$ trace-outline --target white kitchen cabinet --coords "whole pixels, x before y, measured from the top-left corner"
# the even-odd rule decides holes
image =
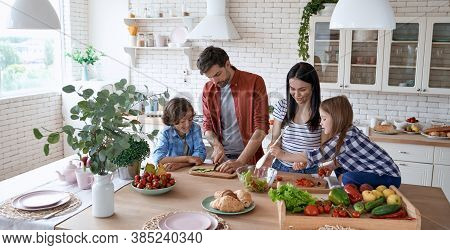
[[[377,144],[385,150],[394,160],[403,161],[423,163],[428,163],[432,164],[433,162],[434,146],[417,145],[407,144],[390,143],[384,142],[377,142]]]
[[[423,58],[424,54],[425,40],[426,19],[415,17],[398,17],[396,20],[396,29],[384,32],[385,42],[383,70],[383,81],[382,90],[393,92],[416,93],[422,91]]]
[[[434,163],[437,164],[446,165],[450,166],[450,148],[448,147],[435,147],[434,158]]]
[[[310,19],[309,46],[309,53],[310,57],[308,61],[310,64],[314,66],[319,76],[321,88],[330,89],[343,89],[345,52],[345,31],[333,30],[329,30],[329,24],[331,17],[314,17]]]
[[[450,94],[450,17],[429,17],[427,19],[426,38],[423,73],[423,81],[422,92],[434,94]]]
[[[440,187],[443,191],[449,201],[450,201],[450,166],[446,165],[435,165],[434,168],[433,173],[433,177],[432,186],[435,187]]]
[[[425,186],[431,186],[432,182],[433,174],[433,164],[427,164],[412,162],[398,161],[394,161],[398,166],[401,172],[402,184],[409,184]]]

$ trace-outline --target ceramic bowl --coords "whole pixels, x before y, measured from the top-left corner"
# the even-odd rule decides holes
[[[147,195],[153,196],[160,195],[166,193],[170,191],[175,187],[176,183],[175,181],[175,184],[171,186],[166,188],[156,189],[141,189],[137,188],[132,185],[131,184],[132,189],[133,189],[138,192],[142,194]]]
[[[401,130],[405,128],[408,124],[406,121],[402,121],[394,120],[394,126],[395,126],[397,130]]]

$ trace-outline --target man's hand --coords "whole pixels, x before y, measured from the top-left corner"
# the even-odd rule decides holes
[[[237,168],[246,165],[236,160],[229,160],[223,163],[219,166],[218,166],[216,170],[220,172],[230,173],[231,174],[235,172]]]
[[[219,146],[214,146],[212,155],[211,156],[213,163],[214,164],[218,163],[222,163],[224,159],[225,155],[224,149],[222,145],[217,145]]]
[[[269,151],[271,155],[278,159],[279,159],[284,155],[284,151],[282,150],[278,144],[276,144],[271,146]]]
[[[193,164],[197,166],[203,164],[203,162],[201,158],[199,157],[193,156],[189,156],[188,160],[188,164],[189,163]]]

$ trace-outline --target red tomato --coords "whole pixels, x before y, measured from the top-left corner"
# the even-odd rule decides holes
[[[172,178],[171,177],[171,173],[166,173],[167,180],[168,179]]]
[[[172,185],[176,184],[175,183],[175,180],[173,179],[172,179],[168,182]]]
[[[283,177],[282,179],[282,176],[277,176],[276,179],[278,181],[282,181]]]
[[[345,210],[341,210],[337,213],[339,213],[339,217],[347,217],[347,212]]]
[[[322,214],[324,213],[324,208],[321,204],[320,206],[317,206],[319,213]]]
[[[313,205],[309,205],[307,206],[306,206],[304,210],[304,214],[308,216],[317,216],[319,214],[319,210],[318,210],[317,206]]]
[[[360,218],[360,213],[356,211],[353,211],[351,215],[352,215],[352,218]]]
[[[324,212],[328,214],[330,213],[331,209],[331,205],[327,204],[326,204],[322,207],[324,208]]]
[[[147,182],[145,178],[143,178],[140,180],[140,184],[143,184],[145,186]]]
[[[137,188],[142,189],[146,186],[145,185],[141,183],[140,182],[137,186]]]

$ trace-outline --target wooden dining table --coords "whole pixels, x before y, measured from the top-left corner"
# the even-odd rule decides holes
[[[172,173],[176,180],[176,185],[172,191],[158,196],[146,196],[132,189],[131,184],[123,187],[115,193],[115,213],[109,218],[97,218],[92,215],[92,208],[90,207],[56,225],[55,229],[84,230],[88,229],[101,230],[116,230],[120,229],[131,230],[137,230],[142,229],[143,225],[153,217],[171,211],[204,211],[201,204],[206,197],[213,195],[215,191],[227,189],[236,190],[244,188],[238,179],[223,179],[188,175],[188,169],[183,169]],[[400,191],[418,208],[422,216],[421,229],[450,229],[450,205],[441,189],[437,188],[409,185],[400,186]],[[266,193],[252,193],[252,197],[256,205],[254,209],[248,213],[237,215],[218,215],[230,225],[231,229],[244,230],[270,230],[279,229],[277,206],[270,199]]]

